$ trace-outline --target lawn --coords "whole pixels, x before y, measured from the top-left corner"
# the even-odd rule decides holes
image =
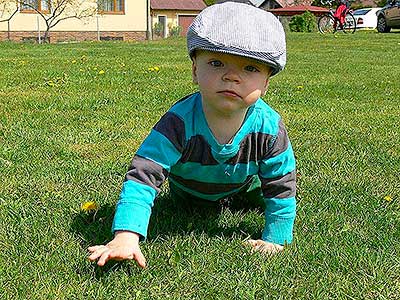
[[[148,240],[141,245],[149,267],[141,271],[134,262],[111,263],[102,269],[88,261],[86,248],[90,245],[107,242],[111,237],[110,229],[115,205],[130,160],[143,139],[160,116],[177,100],[197,89],[191,82],[191,70],[185,47],[185,41],[180,39],[135,43],[116,42],[43,45],[0,43],[0,299],[337,299],[400,299],[400,79],[400,33],[380,34],[372,32],[358,32],[352,35],[289,34],[287,38],[288,52],[288,67],[271,81],[265,100],[283,116],[296,154],[298,167],[298,208],[294,242],[274,258],[251,253],[241,242],[250,237],[259,237],[263,227],[263,214],[256,210],[240,211],[226,210],[218,215],[188,214],[181,210],[168,195],[166,185],[154,207]],[[96,201],[100,207],[96,214],[81,212],[80,205],[87,201]]]

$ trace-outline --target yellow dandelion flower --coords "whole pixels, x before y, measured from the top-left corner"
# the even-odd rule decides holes
[[[155,66],[154,69],[154,71],[158,72],[160,69],[158,66]]]
[[[154,71],[154,68],[153,67],[149,67],[148,70],[149,71]]]
[[[78,61],[75,60],[72,60],[71,63],[74,64]]]
[[[88,201],[86,202],[81,204],[81,210],[87,212],[94,211],[92,210],[97,210],[98,206],[97,206],[96,202],[92,201]]]
[[[298,90],[299,88],[299,90],[304,88],[304,86],[300,85],[296,87]]]
[[[55,83],[51,80],[50,80],[46,82],[46,86],[47,85],[52,87],[55,86]]]
[[[101,70],[97,73],[100,75],[105,74],[105,71],[103,70]]]
[[[386,202],[391,202],[393,200],[391,196],[388,195],[384,197],[384,200],[388,201]]]

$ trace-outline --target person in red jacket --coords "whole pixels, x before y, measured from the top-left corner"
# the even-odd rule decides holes
[[[334,25],[335,29],[337,25],[337,21],[339,21],[339,25],[341,29],[345,23],[345,17],[350,7],[350,2],[347,0],[339,0],[339,4],[334,14],[335,20],[335,27]]]

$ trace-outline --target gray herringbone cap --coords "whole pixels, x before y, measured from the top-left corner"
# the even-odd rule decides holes
[[[272,68],[272,76],[283,70],[286,63],[286,50],[285,33],[280,22],[273,14],[258,8],[246,4],[231,2],[224,2],[226,3],[212,5],[203,10],[194,20],[188,29],[187,38],[187,45],[190,57],[194,56],[194,51],[197,49],[220,52],[251,58],[266,64]]]

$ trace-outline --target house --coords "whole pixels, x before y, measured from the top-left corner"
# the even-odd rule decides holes
[[[193,20],[207,5],[201,0],[150,0],[151,14],[153,33],[153,37],[166,37],[172,34],[178,27],[180,30],[180,35],[185,36],[189,26]]]
[[[149,28],[149,0],[84,0],[84,5],[80,10],[91,9],[94,13],[84,19],[70,18],[61,21],[50,30],[49,38],[50,42],[94,40],[144,40],[148,34]],[[33,40],[38,40],[40,35],[43,39],[43,33],[46,28],[45,22],[39,11],[45,17],[49,17],[54,10],[56,1],[51,0],[49,5],[47,0],[24,0],[25,4],[15,4],[20,1],[10,1],[6,4],[0,4],[0,40],[12,40],[16,41]],[[69,4],[61,17],[65,17],[72,13],[72,11],[78,9],[75,5]],[[72,1],[68,3],[76,3]]]

